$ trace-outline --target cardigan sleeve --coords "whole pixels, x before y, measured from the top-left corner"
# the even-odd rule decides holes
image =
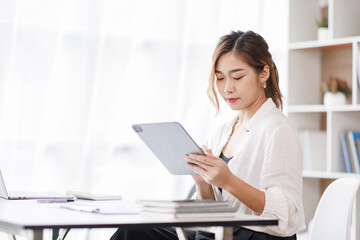
[[[269,138],[265,147],[265,157],[261,173],[260,182],[260,189],[265,192],[265,206],[261,216],[268,217],[275,217],[279,219],[279,224],[276,226],[271,226],[267,227],[267,232],[280,236],[288,236],[292,235],[304,227],[303,224],[302,197],[302,155],[301,146],[296,133],[292,127],[288,126],[282,126],[273,132]]]

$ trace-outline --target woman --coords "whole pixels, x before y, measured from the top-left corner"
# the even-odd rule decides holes
[[[216,89],[232,110],[237,112],[236,118],[222,126],[215,135],[209,147],[203,147],[206,156],[190,154],[184,158],[189,162],[188,167],[192,168],[199,175],[194,175],[198,199],[212,199],[229,201],[235,206],[239,207],[239,212],[247,214],[254,214],[266,217],[275,217],[280,220],[278,226],[250,227],[239,227],[234,230],[234,239],[296,239],[296,233],[304,227],[304,217],[301,200],[302,186],[302,153],[296,131],[279,109],[282,109],[282,96],[278,84],[279,80],[276,67],[269,52],[267,43],[261,36],[251,31],[246,32],[238,31],[221,37],[213,56],[212,72],[209,83],[208,94],[219,112],[219,104]],[[175,229],[170,228],[128,232],[129,239],[176,239]],[[211,234],[194,232],[187,229],[188,239],[214,239]],[[118,231],[111,239],[125,239],[120,237],[122,231]]]

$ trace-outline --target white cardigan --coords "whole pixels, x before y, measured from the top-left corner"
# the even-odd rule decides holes
[[[232,173],[247,183],[265,192],[265,207],[261,216],[268,217],[275,217],[279,219],[279,226],[247,227],[247,228],[277,236],[290,236],[305,228],[302,201],[302,149],[295,129],[284,114],[277,109],[272,99],[268,99],[254,115],[246,125],[246,135],[244,140],[236,153],[228,165]],[[210,143],[210,146],[215,156],[219,156],[230,136],[232,127],[237,118],[224,125],[219,129]],[[256,214],[232,195],[223,189],[221,194],[217,187],[213,186],[216,200],[227,200],[239,207],[239,212],[247,214]]]

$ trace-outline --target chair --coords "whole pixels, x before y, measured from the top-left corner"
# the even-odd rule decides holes
[[[355,200],[360,183],[360,179],[350,178],[342,178],[336,180],[329,185],[322,196],[316,210],[313,221],[313,225],[310,231],[310,240],[324,240],[322,239],[331,240],[349,240],[351,231],[350,230],[354,200]]]
[[[196,186],[197,185],[193,184],[189,192],[188,193],[186,200],[187,199],[191,199],[196,191]]]

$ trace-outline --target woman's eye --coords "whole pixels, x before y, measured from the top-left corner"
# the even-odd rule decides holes
[[[235,77],[232,79],[237,80],[239,80],[243,77],[236,77],[238,78]]]
[[[223,80],[225,78],[216,78],[216,80]]]

